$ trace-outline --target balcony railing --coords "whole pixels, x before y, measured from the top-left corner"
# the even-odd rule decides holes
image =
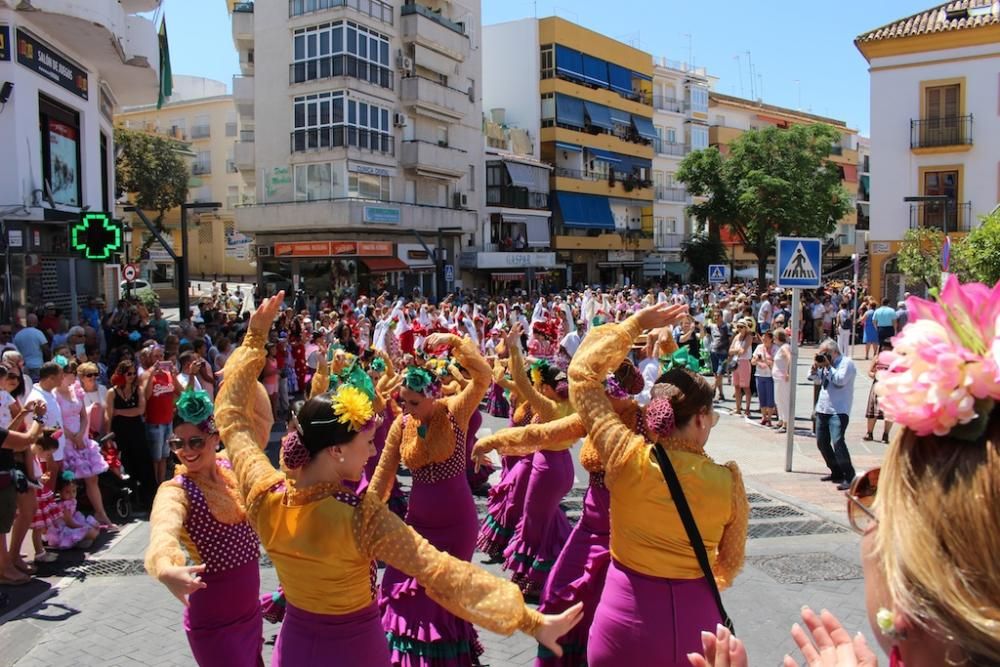
[[[659,201],[685,202],[688,198],[688,194],[686,188],[674,187],[656,187],[655,195]]]
[[[207,163],[194,163],[191,168],[191,173],[194,175],[203,175],[211,173],[211,165]]]
[[[466,31],[463,23],[450,20],[434,10],[423,5],[411,2],[408,2],[400,7],[400,16],[418,14],[427,18],[461,35],[465,35]]]
[[[191,129],[190,135],[192,139],[206,138],[211,136],[211,130],[210,126],[206,125],[201,125],[197,126],[193,126]]]
[[[378,0],[289,0],[289,16],[292,17],[325,10],[345,7],[353,9],[363,14],[392,26],[394,17],[392,5]]]
[[[681,248],[684,240],[684,234],[676,233],[666,233],[654,232],[654,244],[657,249],[676,249]]]
[[[658,110],[671,112],[682,113],[686,110],[686,102],[675,98],[658,95],[654,95],[652,99],[653,107]]]
[[[255,143],[255,130],[241,130],[239,134],[240,142],[249,143]]]
[[[547,193],[532,192],[523,187],[507,186],[487,186],[486,200],[487,206],[499,206],[522,209],[547,209],[549,197]]]
[[[290,133],[290,148],[292,152],[301,152],[313,150],[322,150],[347,146],[370,151],[394,155],[395,145],[395,139],[392,135],[361,128],[345,126],[328,127],[296,130]]]
[[[336,54],[293,63],[289,66],[289,80],[292,84],[341,76],[346,76],[358,79],[387,89],[392,90],[394,85],[394,73],[390,68],[366,61],[349,54]]]
[[[254,13],[254,1],[244,1],[242,2],[236,2],[233,7],[233,13]]]
[[[973,115],[971,115],[937,118],[929,118],[910,121],[910,136],[911,148],[922,148],[973,145],[972,132]]]
[[[685,144],[669,142],[661,139],[658,139],[653,141],[654,149],[658,154],[682,157],[691,151]]]
[[[596,181],[607,181],[610,175],[600,173],[560,167],[554,167],[554,176],[581,180]]]
[[[946,201],[942,202],[928,202],[914,203],[910,205],[910,228],[936,228],[946,233],[969,231],[971,226],[971,202],[962,203],[953,201]]]

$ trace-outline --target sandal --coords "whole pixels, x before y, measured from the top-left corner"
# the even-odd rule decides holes
[[[14,567],[23,573],[27,575],[33,575],[37,573],[37,568],[35,565],[31,564],[22,561],[20,562],[13,562]]]
[[[872,441],[874,440],[873,433],[869,432],[863,437],[863,441]]]
[[[32,577],[24,574],[23,578],[16,578],[0,577],[0,585],[13,586],[22,586],[27,584],[32,581]]]

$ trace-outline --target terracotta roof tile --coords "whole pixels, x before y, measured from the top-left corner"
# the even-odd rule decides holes
[[[936,6],[917,14],[896,21],[863,34],[856,39],[856,43],[870,42],[933,33],[974,28],[994,24],[1000,24],[1000,0],[955,0]]]

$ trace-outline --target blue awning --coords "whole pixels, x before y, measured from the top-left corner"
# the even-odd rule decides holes
[[[610,86],[613,90],[630,94],[633,92],[632,87],[632,74],[631,70],[613,63],[608,63],[609,70]]]
[[[557,123],[582,128],[585,126],[584,117],[584,105],[583,100],[565,95],[560,94],[556,94],[556,117]]]
[[[631,123],[631,117],[628,112],[613,108],[609,108],[610,118],[613,123],[629,126]]]
[[[556,192],[556,199],[557,206],[563,226],[568,228],[587,229],[599,229],[614,230],[615,225],[608,198],[599,196],[564,192]]]
[[[556,142],[555,144],[556,148],[563,150],[575,152],[582,152],[582,147],[578,145],[561,142]]]
[[[632,121],[637,131],[640,136],[651,141],[657,139],[657,135],[651,119],[645,117],[632,115]]]
[[[630,173],[640,168],[644,168],[648,171],[651,170],[652,165],[651,160],[632,156],[622,155],[620,162],[615,171],[621,171],[625,173]]]
[[[582,56],[580,52],[558,44],[555,47],[556,67],[558,72],[580,79],[584,79],[584,74]]]
[[[591,125],[608,130],[613,130],[613,124],[611,120],[610,111],[608,107],[589,101],[584,101],[585,109]]]
[[[647,81],[651,81],[653,80],[651,76],[643,74],[639,72],[632,71],[631,73],[633,77],[643,80]]]
[[[588,147],[587,151],[592,158],[601,160],[607,162],[618,163],[622,161],[622,158],[616,154],[612,152],[594,148]]]
[[[608,68],[608,63],[602,59],[586,54],[582,54],[583,73],[585,78],[592,83],[595,83],[605,87],[609,85]]]

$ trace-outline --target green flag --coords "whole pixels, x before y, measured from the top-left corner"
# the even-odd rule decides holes
[[[168,41],[166,25],[164,17],[161,23],[158,35],[160,76],[159,85],[159,93],[157,105],[157,109],[161,109],[167,98],[171,96],[173,84]]]

